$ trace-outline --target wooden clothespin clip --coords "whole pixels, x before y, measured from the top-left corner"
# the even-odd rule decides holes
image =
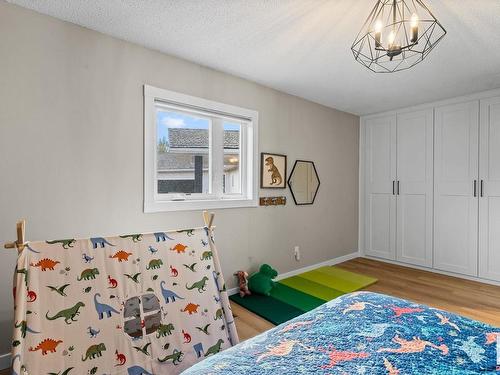
[[[214,214],[212,213],[208,213],[208,211],[203,211],[203,219],[204,217],[205,226],[209,228],[210,230],[212,227],[212,226],[214,218]]]
[[[17,248],[18,252],[20,252],[25,248],[27,244],[25,240],[25,229],[26,223],[24,219],[21,219],[17,224],[17,241],[15,242],[8,243],[4,244],[4,248],[8,249]]]

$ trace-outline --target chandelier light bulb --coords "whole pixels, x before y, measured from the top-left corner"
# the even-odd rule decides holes
[[[418,15],[414,13],[411,17],[411,23],[410,21],[411,29],[411,39],[410,39],[412,44],[416,44],[418,41],[418,28],[419,20]]]
[[[375,47],[377,48],[381,48],[381,39],[383,24],[381,20],[377,20],[375,23],[374,27],[375,31]]]
[[[413,15],[412,13],[411,20],[411,26],[412,28],[417,27],[418,27],[419,19],[418,15],[415,12]]]
[[[392,30],[389,35],[388,38],[388,45],[391,46],[393,45],[396,37],[394,30]]]

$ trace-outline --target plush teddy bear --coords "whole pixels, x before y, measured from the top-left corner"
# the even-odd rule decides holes
[[[270,292],[274,287],[276,283],[272,280],[278,275],[277,271],[267,264],[263,264],[260,268],[258,272],[251,275],[248,282],[249,289],[253,292],[267,296],[270,296]]]
[[[251,293],[249,289],[248,288],[248,273],[244,271],[238,271],[234,274],[238,279],[239,289],[239,293],[242,298],[246,295],[251,295]]]

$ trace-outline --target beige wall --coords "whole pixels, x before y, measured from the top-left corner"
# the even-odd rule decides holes
[[[27,218],[27,238],[34,240],[154,231],[202,225],[201,212],[144,214],[142,210],[143,192],[143,122],[142,85],[146,84],[257,110],[260,114],[260,150],[287,154],[289,171],[297,158],[315,161],[321,181],[321,186],[314,206],[294,206],[289,190],[261,191],[263,195],[287,195],[289,202],[286,207],[218,210],[216,216],[218,245],[228,286],[236,286],[231,273],[239,269],[253,270],[260,262],[267,262],[284,272],[357,251],[358,205],[358,148],[359,118],[300,99],[227,74],[222,73],[11,5],[0,0],[0,236],[0,242],[14,239],[16,219]],[[3,251],[0,267],[0,333],[0,354],[9,351],[12,312],[11,283],[16,254]],[[298,264],[293,258],[294,245],[301,246],[302,258]]]

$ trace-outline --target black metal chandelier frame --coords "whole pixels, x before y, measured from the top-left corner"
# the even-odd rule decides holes
[[[447,33],[445,29],[425,4],[420,0],[378,0],[351,47],[355,59],[370,70],[377,73],[390,73],[408,69],[424,60],[428,55]],[[401,44],[390,44],[385,47],[381,40],[381,32],[377,32],[375,26],[384,12],[384,8],[391,6],[391,21],[381,27],[385,29],[390,29],[394,36],[403,35]],[[407,3],[411,3],[416,10],[419,5],[429,17],[418,19],[417,26],[412,25],[412,17],[414,13]]]

